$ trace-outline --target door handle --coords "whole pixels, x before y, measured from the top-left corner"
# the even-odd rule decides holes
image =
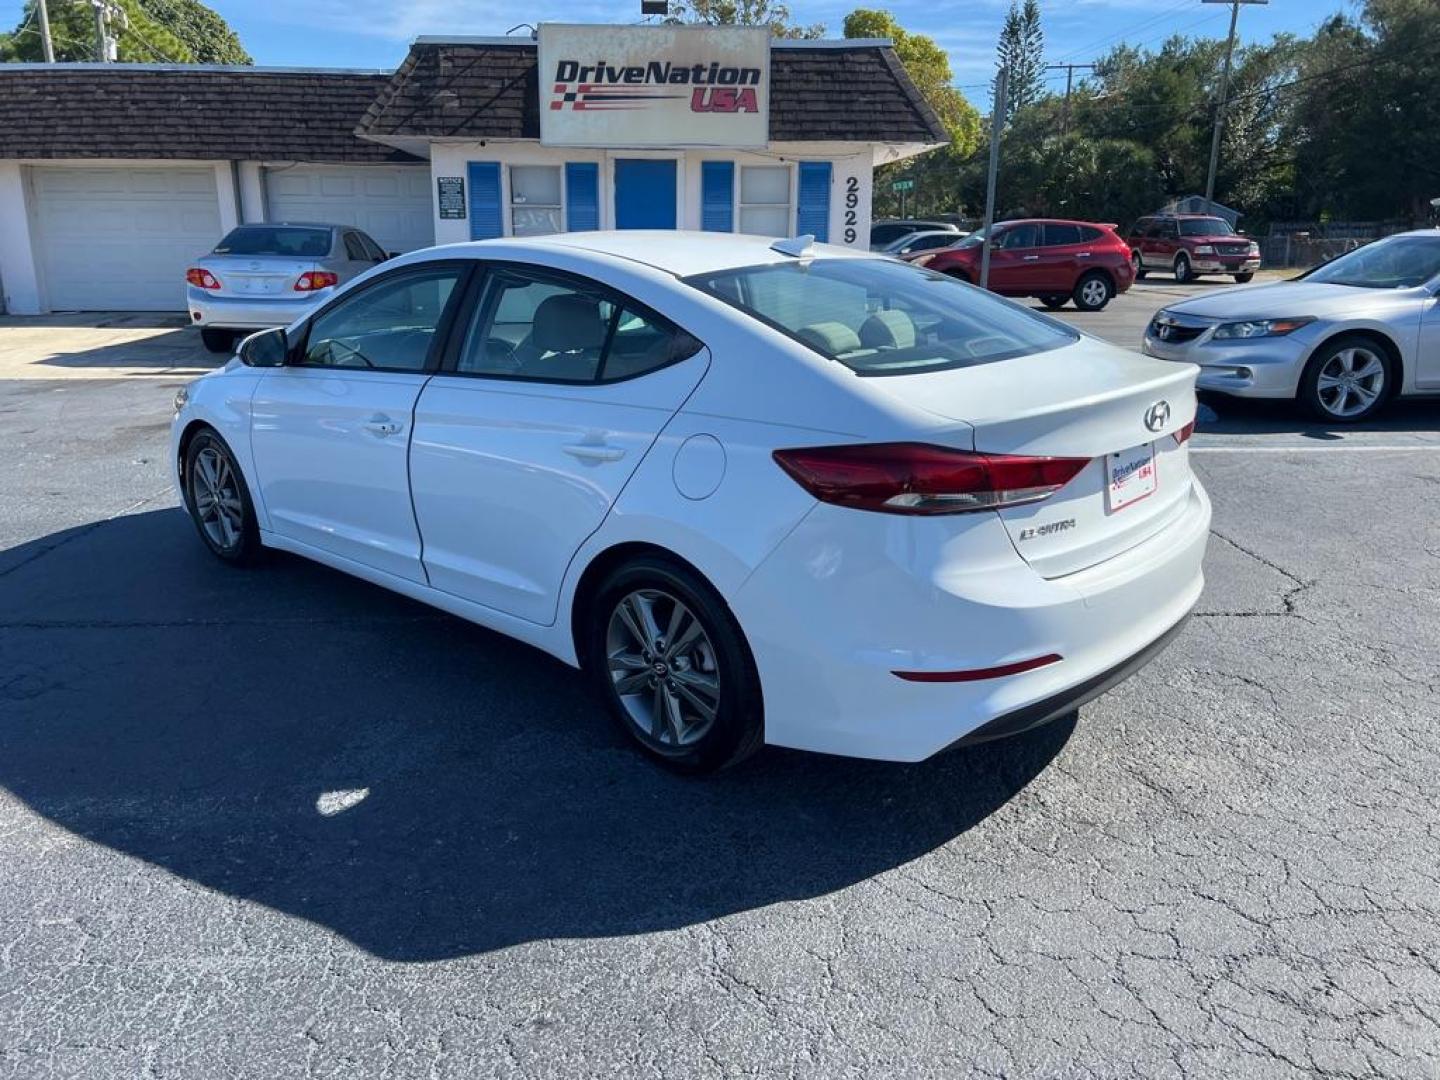
[[[625,454],[625,450],[621,448],[599,444],[582,444],[566,444],[561,448],[568,454],[582,461],[597,462],[611,462],[620,460]]]
[[[382,414],[377,413],[363,423],[363,427],[368,431],[380,437],[386,437],[397,433],[402,430],[403,425]]]
[[[1089,251],[1081,252],[1076,254],[1078,258],[1088,258],[1092,257],[1093,253]]]
[[[1036,255],[1027,255],[1023,257],[1023,261],[1035,261],[1039,260],[1040,256]]]

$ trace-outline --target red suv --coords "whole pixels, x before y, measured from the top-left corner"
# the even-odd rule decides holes
[[[1056,310],[1072,299],[1078,309],[1091,311],[1103,309],[1113,296],[1128,289],[1134,280],[1129,248],[1111,225],[1056,219],[1023,219],[993,225],[988,289],[1003,295],[1037,297],[1047,307]],[[979,280],[983,250],[981,232],[970,233],[951,247],[908,256],[907,261],[972,282]]]
[[[1232,274],[1239,284],[1249,282],[1260,265],[1260,250],[1257,243],[1235,232],[1225,219],[1208,214],[1158,214],[1139,219],[1131,229],[1128,239],[1136,279],[1143,279],[1149,271],[1158,270],[1173,273],[1177,282],[1188,283],[1204,273]]]

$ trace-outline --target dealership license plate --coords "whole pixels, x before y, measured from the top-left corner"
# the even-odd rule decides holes
[[[1154,493],[1159,483],[1155,465],[1153,444],[1148,443],[1107,455],[1107,509],[1112,512],[1117,511]]]

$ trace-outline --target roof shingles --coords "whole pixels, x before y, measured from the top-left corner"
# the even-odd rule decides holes
[[[355,135],[354,124],[390,80],[386,74],[313,71],[270,71],[240,68],[52,67],[0,65],[0,158],[116,158],[274,160],[369,163],[415,161],[412,156]]]

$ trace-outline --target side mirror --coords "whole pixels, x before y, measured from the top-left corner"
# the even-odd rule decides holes
[[[285,328],[273,328],[253,334],[243,340],[236,353],[245,365],[255,367],[282,367],[287,359],[289,346]]]

